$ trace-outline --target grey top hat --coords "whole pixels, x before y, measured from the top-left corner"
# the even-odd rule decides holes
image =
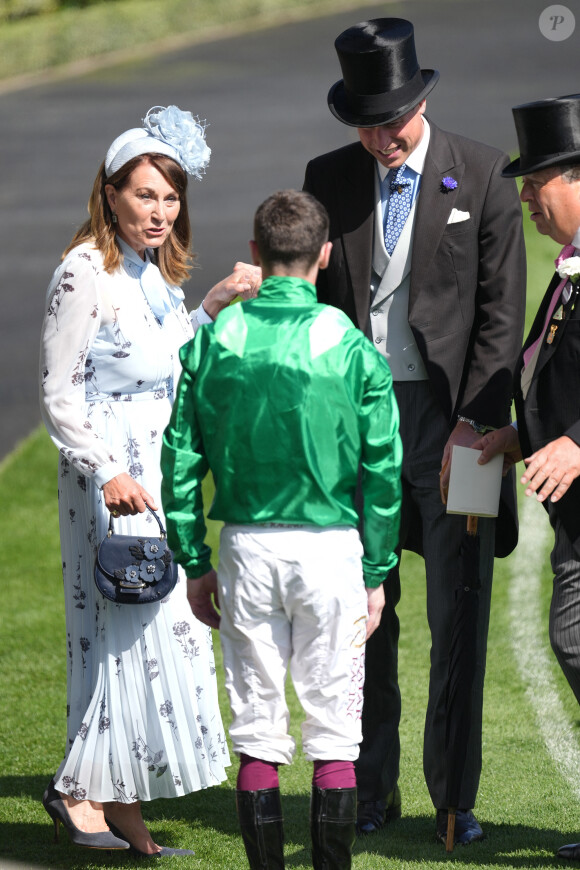
[[[339,35],[334,42],[344,78],[334,84],[327,95],[330,111],[342,122],[353,127],[373,127],[394,121],[415,107],[434,87],[440,75],[436,70],[419,68],[415,49],[413,25],[408,20],[397,18],[379,18],[356,24]]]
[[[502,172],[503,177],[514,177],[530,173],[553,166],[580,163],[580,93],[532,102],[514,107],[513,111],[520,152],[520,157],[508,164]]]

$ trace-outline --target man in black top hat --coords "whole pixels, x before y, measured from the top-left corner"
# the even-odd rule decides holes
[[[327,95],[331,112],[344,124],[358,129],[359,141],[310,161],[303,186],[325,204],[331,219],[330,238],[334,245],[329,266],[318,282],[319,300],[343,309],[390,362],[399,406],[404,450],[403,495],[400,547],[423,553],[426,568],[427,612],[432,638],[429,695],[424,738],[424,772],[437,815],[437,836],[444,840],[447,826],[447,773],[445,763],[445,692],[460,543],[466,518],[447,515],[440,493],[447,486],[452,445],[470,446],[486,430],[510,422],[511,376],[524,326],[525,256],[516,186],[500,179],[509,158],[494,148],[442,131],[425,118],[425,98],[438,81],[438,71],[418,67],[412,23],[394,17],[359,23],[340,34],[335,43],[343,75]],[[370,833],[401,813],[398,787],[400,698],[397,676],[398,619],[394,610],[401,594],[398,567],[385,580],[386,603],[381,625],[367,645],[365,695],[362,717],[363,741],[357,767],[358,831]],[[481,578],[476,675],[472,692],[472,723],[456,825],[456,841],[467,844],[484,836],[473,812],[481,768],[481,716],[493,555],[507,556],[518,539],[513,477],[504,481],[499,519],[480,520]]]
[[[551,559],[554,578],[549,627],[552,647],[576,698],[580,703],[580,403],[580,307],[578,300],[580,289],[580,94],[516,106],[513,110],[521,155],[503,171],[505,177],[523,176],[521,199],[527,204],[538,231],[564,246],[556,260],[556,271],[549,285],[517,363],[514,385],[518,427],[508,426],[488,434],[477,444],[484,450],[480,462],[485,463],[496,453],[504,452],[506,467],[525,456],[526,470],[521,478],[527,496],[535,495],[547,510],[556,537]],[[580,861],[580,843],[562,846],[558,852],[559,857]]]

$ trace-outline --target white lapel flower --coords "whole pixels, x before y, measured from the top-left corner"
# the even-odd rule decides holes
[[[557,270],[561,278],[568,278],[575,285],[580,279],[580,256],[573,256],[562,261],[558,267]]]

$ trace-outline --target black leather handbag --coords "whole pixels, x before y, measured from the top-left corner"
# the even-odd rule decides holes
[[[172,591],[177,581],[177,567],[166,541],[166,532],[156,512],[147,505],[147,508],[155,518],[159,526],[160,537],[142,537],[114,534],[112,515],[109,520],[109,526],[107,534],[98,547],[94,574],[97,587],[104,597],[118,604],[144,604],[162,600]]]

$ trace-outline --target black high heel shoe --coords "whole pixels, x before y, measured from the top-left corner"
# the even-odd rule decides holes
[[[145,853],[130,844],[129,845],[130,854],[145,858],[158,858],[176,856],[191,856],[195,855],[195,852],[191,850],[181,849],[176,849],[168,847],[160,847],[160,851],[153,853]],[[110,829],[117,837],[122,838],[125,836],[109,819],[105,819]]]
[[[88,848],[99,849],[113,849],[124,850],[129,849],[130,845],[127,841],[116,836],[111,831],[91,832],[84,832],[75,826],[69,814],[65,803],[56,789],[52,779],[43,795],[42,802],[44,807],[54,822],[55,838],[55,844],[59,840],[59,825],[63,824],[71,840],[74,844]]]

